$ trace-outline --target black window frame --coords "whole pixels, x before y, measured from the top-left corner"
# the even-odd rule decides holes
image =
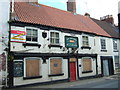
[[[29,42],[38,42],[38,29],[30,28],[26,28],[26,41]],[[30,32],[28,34],[28,29]]]

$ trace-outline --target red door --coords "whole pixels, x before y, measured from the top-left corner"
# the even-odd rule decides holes
[[[70,62],[70,81],[75,81],[76,79],[76,67],[75,62]]]

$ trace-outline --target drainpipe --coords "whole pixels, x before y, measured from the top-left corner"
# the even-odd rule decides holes
[[[119,33],[120,35],[120,0],[118,3],[118,23]]]
[[[118,22],[119,34],[119,39],[120,37],[120,0],[118,3]],[[120,48],[120,38],[119,41],[118,45],[119,47],[117,48]],[[119,55],[119,60],[120,60],[120,49],[118,53]],[[119,65],[118,67],[120,70],[120,61],[119,61]]]
[[[11,45],[10,47],[11,35],[11,27],[12,15],[14,12],[14,0],[11,1],[13,2],[10,2],[10,6],[12,3],[11,12],[10,10],[10,14],[9,18],[10,16],[9,21],[9,34],[8,38],[9,36],[8,43],[8,56],[7,57],[8,67],[7,71],[8,69],[8,80],[7,85],[8,83],[8,88],[14,87],[13,86],[13,55],[11,51],[10,52]]]
[[[68,49],[68,78],[70,82],[70,56],[69,47]]]
[[[77,75],[79,81],[79,70],[78,59],[78,50],[77,52],[77,58],[76,56],[77,60]]]
[[[98,65],[97,54],[96,57],[96,77],[98,77]]]

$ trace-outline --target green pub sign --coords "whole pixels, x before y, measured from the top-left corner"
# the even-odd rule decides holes
[[[78,44],[78,38],[77,37],[65,36],[65,47],[68,48],[78,48],[79,47]]]

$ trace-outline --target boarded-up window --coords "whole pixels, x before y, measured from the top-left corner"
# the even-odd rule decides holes
[[[31,60],[26,60],[26,77],[33,77],[41,75],[40,74],[40,60],[33,60],[29,59]]]
[[[90,71],[92,70],[92,65],[91,58],[83,58],[82,60],[83,66],[82,64],[83,68],[83,72]]]
[[[62,72],[62,60],[60,59],[51,59],[50,62],[50,74],[61,74]]]

